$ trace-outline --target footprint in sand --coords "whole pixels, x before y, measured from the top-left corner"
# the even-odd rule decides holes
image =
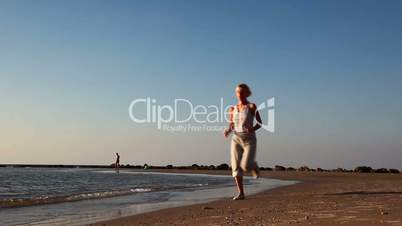
[[[354,209],[379,209],[384,208],[384,205],[363,205],[365,206],[361,205],[357,205],[359,206],[354,206],[349,208]]]
[[[313,217],[318,218],[333,218],[337,216],[335,214],[327,213],[318,213],[316,214],[312,214]]]
[[[355,219],[358,217],[354,216],[344,216],[340,217],[334,221],[347,221],[348,220]]]

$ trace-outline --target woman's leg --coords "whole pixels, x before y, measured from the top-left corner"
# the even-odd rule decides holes
[[[243,179],[243,176],[236,176],[235,179],[237,186],[239,194],[240,195],[244,195]]]
[[[254,169],[252,170],[252,174],[255,179],[259,178],[260,174],[260,170],[258,165],[256,161],[254,164]]]
[[[256,144],[257,144],[255,136],[253,136],[247,139],[246,139],[243,145],[243,148],[244,152],[241,161],[240,165],[243,171],[246,172],[251,172],[255,178],[259,178],[259,168],[257,162],[255,161],[256,155]]]
[[[231,158],[232,176],[234,177],[239,193],[238,195],[233,198],[234,199],[240,199],[244,196],[243,179],[243,171],[241,167],[240,166],[241,158],[243,153],[243,149],[238,138],[237,137],[233,137],[231,143]]]

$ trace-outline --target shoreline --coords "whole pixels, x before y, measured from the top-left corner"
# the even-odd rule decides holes
[[[112,169],[104,170],[81,170],[65,171],[68,172],[88,172],[95,177],[102,177],[107,175],[107,178],[120,178],[119,181],[125,178],[136,181],[136,178],[146,178],[155,176],[169,184],[170,179],[181,178],[182,182],[189,186],[177,187],[174,189],[158,189],[154,186],[151,192],[145,192],[132,193],[131,188],[129,194],[105,192],[106,196],[100,193],[83,193],[80,195],[66,195],[66,197],[72,197],[76,200],[68,200],[64,198],[58,198],[59,201],[53,202],[53,199],[45,199],[46,203],[44,202],[4,209],[0,215],[0,224],[9,225],[28,225],[32,224],[41,225],[80,225],[89,224],[100,221],[105,221],[122,217],[129,216],[175,207],[204,203],[231,197],[236,188],[232,186],[233,178],[228,173],[205,173],[195,172],[187,173],[180,171],[175,172],[167,171],[163,172],[144,170],[137,171],[127,170],[121,171],[120,175],[116,174]],[[268,188],[273,188],[290,184],[295,182],[284,181],[273,179],[266,179],[256,180],[250,177],[245,177],[245,184],[249,192],[254,194],[265,190]],[[140,177],[132,177],[129,175],[137,175],[138,173]],[[143,185],[150,189],[153,185]],[[31,213],[35,213],[35,216],[30,216]],[[185,177],[190,181],[186,182]],[[90,174],[82,174],[88,176]],[[161,188],[165,185],[161,184]]]
[[[210,202],[169,208],[88,224],[93,226],[102,225],[196,225],[287,225],[291,224],[306,225],[376,225],[402,225],[402,176],[398,174],[371,174],[324,172],[291,172],[261,171],[261,177],[284,180],[296,180],[300,183],[278,187],[247,196],[247,187],[245,188],[246,194],[246,200],[235,201],[225,198]],[[155,172],[180,173],[196,173],[220,175],[228,175],[230,171],[214,170],[167,170],[148,170]]]

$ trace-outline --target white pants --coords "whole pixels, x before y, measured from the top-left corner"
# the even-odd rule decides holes
[[[234,177],[239,176],[243,176],[244,172],[248,172],[255,168],[256,147],[257,143],[255,134],[251,134],[246,136],[233,135],[231,142],[231,158],[232,176]]]

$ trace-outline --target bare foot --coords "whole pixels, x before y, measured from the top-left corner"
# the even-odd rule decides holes
[[[252,171],[252,174],[255,179],[258,179],[260,175],[260,170],[258,165],[256,164],[258,163],[255,163],[255,167]]]
[[[244,200],[245,198],[244,194],[238,194],[237,196],[233,197],[233,200]]]

